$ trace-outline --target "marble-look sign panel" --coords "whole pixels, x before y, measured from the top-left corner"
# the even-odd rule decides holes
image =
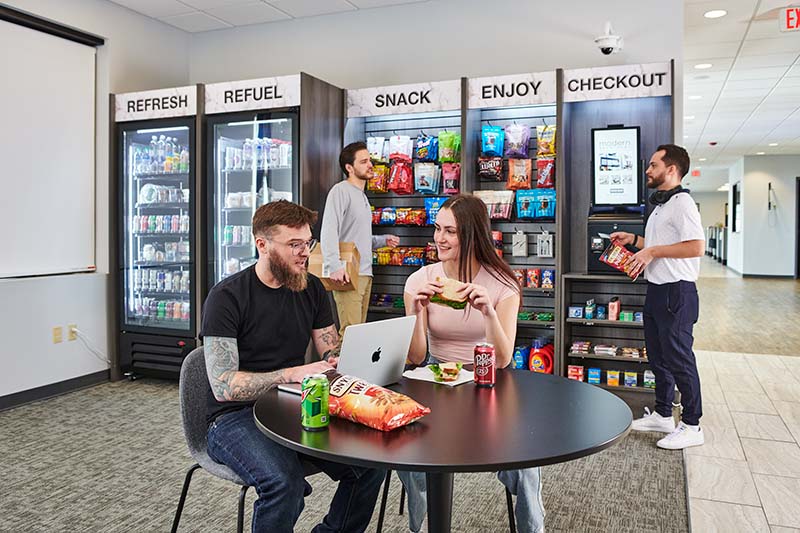
[[[459,79],[450,81],[423,83],[347,90],[347,117],[361,117],[456,110],[461,108],[461,83]]]
[[[672,94],[672,79],[671,64],[668,62],[658,63],[615,66],[568,70],[564,70],[563,100],[569,102],[614,99],[668,96]]]
[[[514,75],[474,78],[469,79],[469,100],[468,105],[470,109],[475,109],[518,106],[548,104],[556,103],[556,72],[545,72]]]
[[[300,82],[300,74],[286,76],[218,83],[206,85],[205,92],[205,113],[210,114],[300,106],[301,91]]]
[[[115,96],[115,121],[119,122],[189,116],[196,114],[197,86],[185,86],[181,87],[119,94]]]

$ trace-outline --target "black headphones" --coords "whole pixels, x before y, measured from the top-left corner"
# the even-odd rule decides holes
[[[682,193],[688,193],[691,191],[689,189],[683,188],[680,184],[674,188],[669,190],[657,190],[652,193],[649,197],[649,203],[656,205],[662,205],[666,203],[672,197],[677,194]]]

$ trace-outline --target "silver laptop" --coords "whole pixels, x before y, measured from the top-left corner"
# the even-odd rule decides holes
[[[348,326],[345,330],[337,369],[339,373],[355,376],[373,384],[384,386],[398,382],[402,376],[416,320],[415,315],[396,318]],[[300,394],[300,383],[280,384],[277,388],[282,391]]]

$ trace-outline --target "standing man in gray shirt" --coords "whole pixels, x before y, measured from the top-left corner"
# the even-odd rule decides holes
[[[356,142],[350,144],[343,149],[339,157],[339,164],[347,179],[333,186],[327,196],[321,231],[321,242],[323,257],[323,270],[331,273],[329,278],[332,282],[344,284],[350,281],[340,257],[338,243],[343,242],[353,242],[360,253],[360,264],[357,290],[342,291],[333,290],[340,324],[340,336],[348,325],[365,322],[370,298],[372,283],[372,250],[383,246],[396,247],[399,243],[399,237],[392,235],[372,236],[372,216],[370,206],[364,191],[368,180],[373,177],[373,168],[369,152],[364,142]]]
[[[641,249],[631,258],[635,271],[644,271],[648,283],[643,312],[644,318],[644,333],[648,359],[655,375],[655,411],[633,421],[633,430],[663,432],[668,434],[656,443],[659,448],[677,450],[704,444],[704,436],[699,424],[702,412],[700,383],[693,346],[693,326],[698,319],[699,305],[695,282],[699,276],[700,258],[704,252],[704,234],[697,206],[680,182],[690,168],[690,159],[684,148],[672,144],[660,145],[651,158],[646,174],[648,187],[657,189],[650,197],[650,201],[655,207],[646,224],[644,237],[624,232],[613,232],[611,237]],[[676,427],[671,414],[675,385],[681,393],[683,409],[680,423]]]

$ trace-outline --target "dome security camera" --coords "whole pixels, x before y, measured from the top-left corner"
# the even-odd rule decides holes
[[[620,52],[623,48],[623,37],[614,34],[610,22],[606,22],[604,34],[597,37],[594,41],[600,50],[602,54],[607,55]]]

